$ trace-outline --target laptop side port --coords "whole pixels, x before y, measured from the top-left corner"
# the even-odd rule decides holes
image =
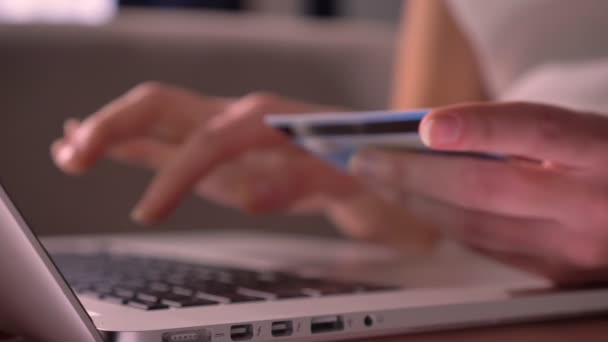
[[[244,341],[251,340],[253,336],[253,328],[251,324],[247,324],[243,325],[235,325],[231,327],[230,332],[232,341]]]
[[[211,335],[208,331],[204,330],[197,331],[188,331],[174,332],[170,332],[163,334],[162,341],[165,342],[207,342],[211,341]]]
[[[311,320],[311,331],[313,334],[335,332],[344,330],[344,324],[343,320],[341,316],[326,316],[322,317],[316,317]]]
[[[274,337],[282,337],[291,336],[293,333],[293,325],[291,321],[279,321],[277,322],[273,322],[272,325],[271,330],[273,338]]]

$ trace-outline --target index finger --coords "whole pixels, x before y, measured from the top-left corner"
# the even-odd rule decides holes
[[[74,156],[70,162],[73,169],[84,171],[92,166],[107,150],[111,145],[148,134],[149,131],[154,125],[181,132],[168,132],[177,136],[183,136],[194,127],[194,117],[199,118],[200,111],[207,109],[211,111],[218,109],[215,99],[201,97],[181,88],[153,83],[145,83],[133,89],[123,96],[112,102],[85,120],[74,134],[72,141],[75,151]],[[169,117],[170,122],[158,122],[164,117]],[[176,138],[167,138],[171,140],[176,140]]]
[[[575,167],[590,166],[605,158],[605,152],[608,147],[608,119],[599,116],[546,105],[526,103],[495,103],[493,104],[470,104],[448,107],[433,111],[422,121],[420,129],[423,140],[429,147],[440,150],[486,152],[521,156],[539,160],[548,160]]]
[[[139,222],[148,224],[159,222],[169,215],[177,206],[182,198],[192,189],[199,180],[209,174],[215,167],[235,157],[249,149],[276,145],[288,141],[280,133],[264,126],[259,115],[253,115],[247,119],[234,121],[218,127],[201,126],[167,166],[161,170],[149,187],[133,213],[133,218]]]

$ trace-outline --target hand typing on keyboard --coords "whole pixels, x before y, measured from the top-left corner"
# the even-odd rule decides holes
[[[141,223],[150,224],[164,220],[190,191],[222,204],[255,213],[267,213],[279,211],[319,211],[326,214],[348,235],[383,242],[412,250],[429,248],[436,234],[426,226],[416,224],[410,214],[383,200],[352,177],[334,168],[297,147],[281,134],[263,123],[264,115],[275,113],[295,113],[336,112],[335,108],[305,103],[273,95],[256,93],[236,99],[205,96],[177,87],[152,83],[148,83],[137,87],[83,121],[69,120],[65,123],[64,136],[52,145],[52,155],[57,165],[67,173],[82,173],[89,170],[101,159],[106,157],[114,160],[155,170],[157,174],[133,212],[133,217]]]

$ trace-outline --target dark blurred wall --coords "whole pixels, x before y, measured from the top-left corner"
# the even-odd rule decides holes
[[[120,4],[124,6],[139,6],[162,7],[200,8],[234,10],[239,10],[244,8],[244,1],[240,0],[120,0]],[[333,17],[338,16],[344,11],[341,11],[341,2],[337,0],[299,0],[300,4],[299,6],[302,14],[319,17]],[[286,1],[284,0],[274,0],[277,1]]]
[[[169,7],[179,7],[202,8],[220,9],[237,10],[242,8],[242,0],[120,0],[120,5],[131,6],[146,6]]]
[[[332,17],[340,15],[340,9],[338,1],[334,0],[309,0],[304,3],[304,8],[305,14],[321,17]]]
[[[398,23],[401,14],[400,7],[404,0],[284,0],[120,0],[120,4],[124,6],[173,7],[201,9],[236,10],[259,10],[282,14],[299,15],[327,18],[343,17],[380,20],[391,23]]]

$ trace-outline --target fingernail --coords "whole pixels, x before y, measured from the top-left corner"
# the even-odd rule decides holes
[[[69,164],[74,158],[76,152],[74,147],[68,144],[60,148],[58,152],[57,158],[60,163],[63,164]]]
[[[439,115],[423,122],[420,130],[421,138],[426,145],[430,147],[447,147],[456,144],[462,135],[463,124],[461,118],[456,115],[450,114],[446,114],[442,115]]]
[[[134,208],[130,215],[132,220],[136,222],[144,225],[148,225],[153,223],[153,221],[150,216],[148,212],[145,209],[138,206],[138,207]]]
[[[394,172],[394,165],[379,152],[371,151],[364,151],[356,154],[351,160],[349,164],[349,168],[355,175],[372,180],[390,177]]]
[[[79,149],[86,149],[86,145],[89,143],[91,131],[85,127],[81,127],[81,128],[77,130],[74,134],[72,143],[73,142]]]

